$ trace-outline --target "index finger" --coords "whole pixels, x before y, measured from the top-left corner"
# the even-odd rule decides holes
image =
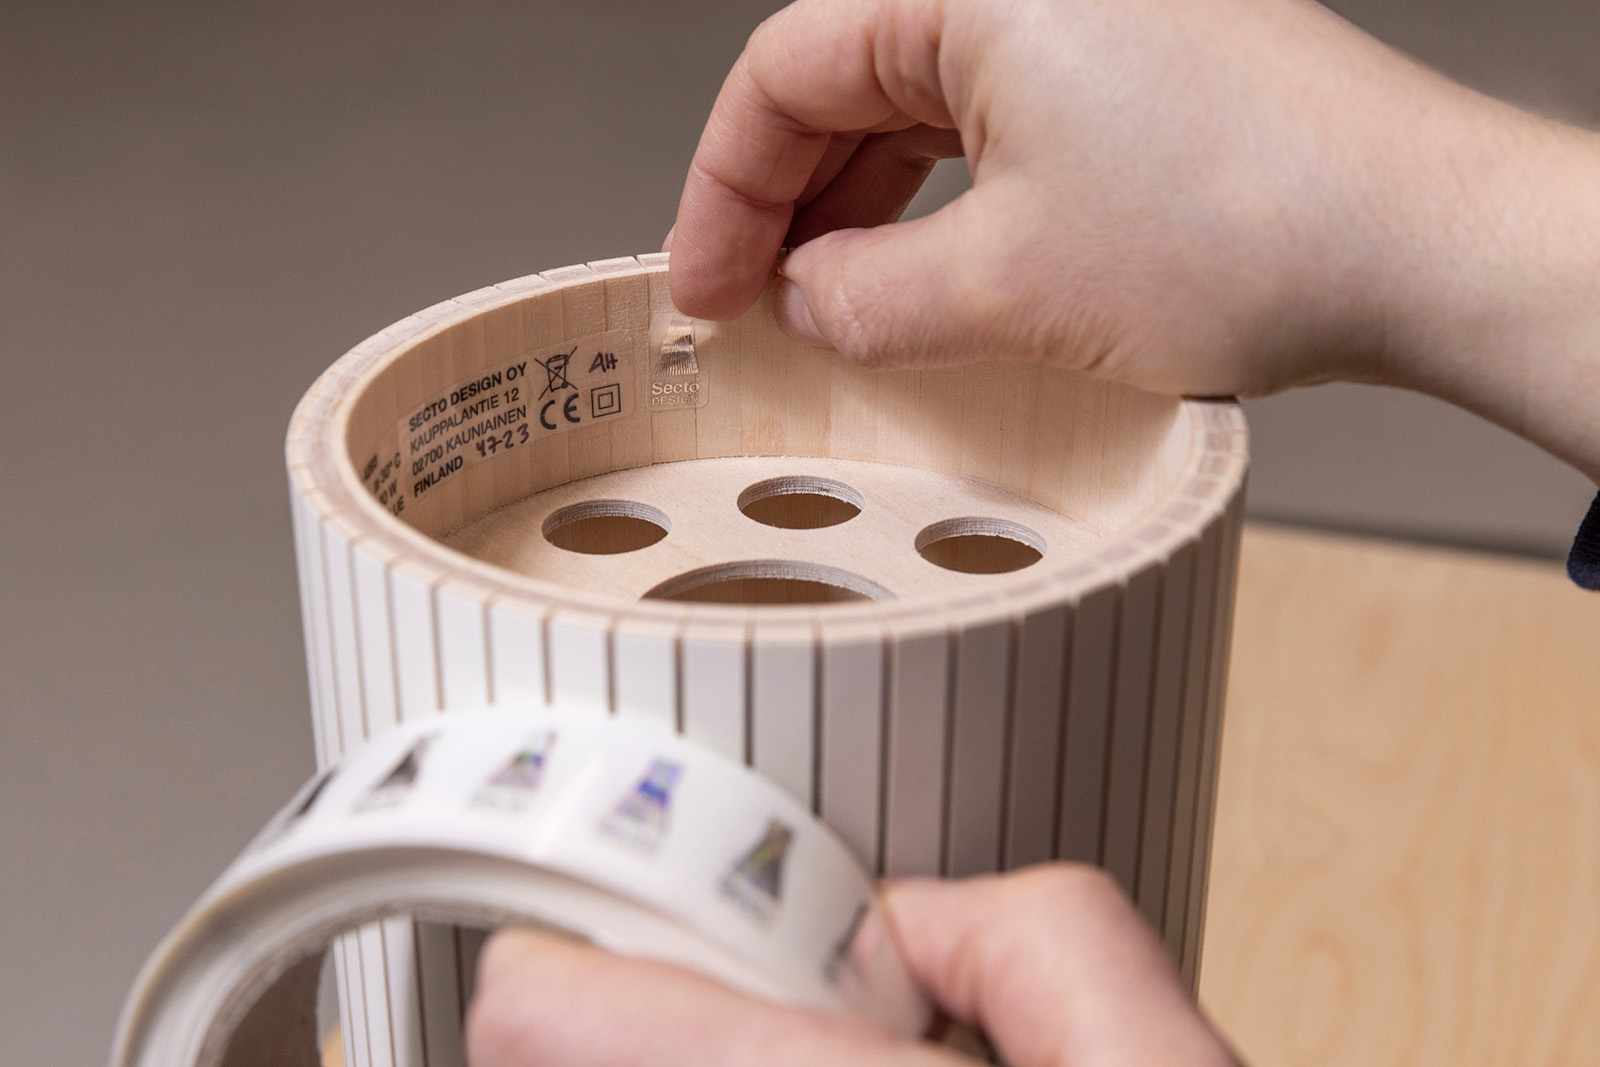
[[[937,63],[939,35],[938,5],[897,0],[799,0],[758,27],[719,92],[688,173],[672,237],[671,288],[678,309],[701,318],[730,318],[745,311],[758,297],[771,272],[799,199],[822,159],[832,133],[896,128],[918,122],[948,127],[954,124],[939,92]]]

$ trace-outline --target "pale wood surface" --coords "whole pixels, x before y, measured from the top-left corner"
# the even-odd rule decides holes
[[[700,567],[756,559],[827,565],[843,564],[896,597],[978,594],[1013,580],[1008,574],[966,573],[933,564],[913,548],[918,532],[938,522],[969,516],[990,516],[1018,523],[1041,537],[1052,554],[1081,557],[1094,549],[1100,536],[1084,523],[987,483],[901,465],[805,457],[730,457],[657,464],[599,475],[533,494],[471,520],[440,540],[460,552],[509,571],[634,601],[662,582]],[[594,555],[555,547],[541,531],[546,518],[562,509],[596,500],[621,500],[649,505],[670,519],[671,535],[638,551]],[[766,480],[797,476],[831,480],[860,491],[865,505],[853,519],[826,528],[782,529],[747,518],[735,504],[742,490]]]
[[[1251,1063],[1428,1067],[1487,1065],[1591,1065],[1600,1061],[1600,597],[1571,588],[1556,565],[1254,526],[1244,537],[1201,983],[1202,998]]]

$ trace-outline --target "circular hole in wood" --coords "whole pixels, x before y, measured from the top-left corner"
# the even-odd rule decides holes
[[[963,517],[943,521],[924,528],[915,539],[915,547],[925,560],[947,570],[973,574],[995,574],[1016,571],[1036,563],[1046,551],[1046,542],[1038,533],[1018,523],[992,517]]]
[[[829,479],[810,476],[785,476],[760,481],[746,488],[738,498],[738,508],[749,518],[769,526],[788,529],[815,529],[837,525],[857,516],[865,505],[863,496],[849,485]]]
[[[639,502],[617,499],[588,500],[559,509],[546,518],[542,527],[543,536],[555,547],[586,554],[617,554],[635,551],[659,542],[672,529],[669,517],[659,509]]]
[[[706,566],[678,575],[659,584],[645,594],[643,598],[683,602],[746,605],[810,605],[893,599],[893,594],[881,585],[859,574],[823,564],[781,560],[752,560]]]

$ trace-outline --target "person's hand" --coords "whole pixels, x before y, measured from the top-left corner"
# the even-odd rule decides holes
[[[1091,867],[1053,864],[1008,874],[951,882],[920,880],[895,883],[885,894],[886,913],[912,973],[951,1016],[983,1028],[1011,1067],[1225,1067],[1238,1062],[1202,1017],[1157,939],[1107,876]],[[476,1067],[902,1067],[957,1067],[975,1062],[944,1048],[896,1037],[861,1019],[782,1008],[746,997],[707,979],[661,963],[622,958],[543,934],[510,929],[495,935],[485,947],[467,1029],[469,1061]]]
[[[670,244],[673,299],[685,314],[722,319],[742,313],[759,295],[785,245],[776,312],[789,333],[874,366],[991,358],[1046,360],[1160,392],[1254,395],[1335,377],[1409,385],[1463,404],[1537,441],[1593,474],[1600,473],[1600,430],[1573,398],[1600,395],[1600,154],[1594,136],[1535,118],[1462,88],[1399,55],[1308,0],[800,0],[761,25],[725,82],[692,162]],[[975,186],[932,217],[893,225],[937,157],[965,154]]]

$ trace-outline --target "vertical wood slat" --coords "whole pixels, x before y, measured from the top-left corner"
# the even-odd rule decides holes
[[[820,639],[821,672],[818,813],[836,830],[870,869],[881,869],[884,747],[888,709],[885,690],[885,647],[877,628],[827,628]]]
[[[946,801],[948,817],[945,833],[946,873],[959,877],[999,870],[1006,777],[1005,762],[1011,706],[1012,624],[1007,618],[982,626],[963,629],[954,639],[954,683],[951,708],[949,771]]]
[[[1013,721],[1011,731],[1006,801],[1006,825],[1002,862],[1007,869],[1047,861],[1054,855],[1062,734],[1068,646],[1073,611],[1063,603],[1027,613],[1018,622]]]
[[[319,766],[324,768],[341,759],[345,746],[339,720],[334,667],[334,652],[329,624],[326,569],[323,562],[321,526],[311,503],[296,497],[296,516],[300,551],[298,567],[308,599],[304,607],[308,628],[308,640],[317,648],[317,655],[308,662],[314,721],[320,741]]]
[[[317,768],[321,770],[330,765],[334,757],[331,747],[334,742],[327,735],[322,693],[325,649],[315,617],[320,609],[320,591],[313,588],[322,581],[320,572],[314,573],[306,531],[308,522],[314,524],[311,514],[291,480],[291,527],[295,556],[306,658],[305,662]]]
[[[681,707],[684,736],[732,759],[743,761],[747,759],[746,698],[748,647],[744,627],[713,624],[691,620],[680,648]]]
[[[316,508],[291,491],[301,585],[307,640],[318,652],[307,660],[312,698],[312,719],[317,727],[318,769],[333,765],[345,752],[334,680],[334,649],[328,617],[328,587],[323,559],[323,535]],[[355,934],[340,934],[327,949],[333,956],[333,980],[339,1000],[339,1013],[344,1024],[346,1061],[351,1067],[366,1067],[366,1009],[360,969],[350,966],[350,946]]]
[[[1107,773],[1100,862],[1131,897],[1135,890],[1139,827],[1142,814],[1145,756],[1149,733],[1151,678],[1162,583],[1160,568],[1151,568],[1130,576],[1123,593],[1121,617],[1114,671],[1114,692],[1106,757]]]
[[[426,1067],[467,1067],[462,1034],[455,928],[447,924],[419,921],[414,924],[417,979]]]
[[[1152,686],[1149,736],[1146,748],[1142,818],[1138,833],[1139,850],[1134,897],[1141,911],[1158,931],[1164,918],[1168,880],[1168,860],[1172,843],[1172,819],[1179,752],[1187,650],[1197,546],[1191,539],[1173,550],[1167,557],[1164,570]]]
[[[434,586],[434,606],[441,693],[444,709],[480,707],[492,702],[492,656],[488,611],[490,591],[471,583],[448,579]],[[440,1040],[450,1046],[441,1050],[448,1061],[464,1055],[461,1032],[465,1017],[464,976],[471,971],[476,962],[471,942],[464,945],[460,928],[450,928],[451,940],[449,951],[441,958],[422,957],[419,961],[423,1002],[439,1001],[432,1014],[449,1019],[451,1012],[447,979],[442,986],[437,976],[452,968],[455,975],[454,1024],[449,1026],[450,1034]]]
[[[409,922],[385,933],[385,941],[396,950],[387,974],[386,995],[397,1058],[420,1048],[421,1060],[397,1059],[396,1067],[464,1065],[453,933],[448,925]],[[396,718],[403,719],[436,712],[446,702],[444,641],[440,632],[441,611],[466,630],[468,640],[474,634],[472,605],[457,591],[440,592],[435,575],[414,565],[400,564],[388,569],[388,586]],[[464,647],[459,633],[451,646],[450,689],[464,700],[478,699],[484,688],[484,668],[473,669],[485,656],[480,623],[477,651]]]
[[[369,734],[365,677],[368,670],[358,602],[358,589],[351,537],[334,522],[322,522],[318,548],[321,555],[331,657],[334,663],[333,682],[339,729],[346,747]],[[365,1040],[359,1044],[355,1060],[366,1067],[394,1067],[389,977],[382,946],[382,928],[376,924],[367,924],[343,936],[345,1000],[360,1018]],[[387,626],[369,618],[369,628],[386,634]]]
[[[459,997],[459,1010],[464,1020],[476,991],[478,966],[481,953],[491,931],[475,926],[458,926],[456,930],[457,946]]]
[[[1193,987],[1198,980],[1216,792],[1216,775],[1220,747],[1227,666],[1232,637],[1232,622],[1237,583],[1238,558],[1244,496],[1242,488],[1229,504],[1226,520],[1223,564],[1220,570],[1214,608],[1210,676],[1208,680],[1207,713],[1201,746],[1202,760],[1196,788],[1196,813],[1184,947],[1180,967]]]
[[[1173,790],[1172,831],[1168,849],[1168,882],[1162,928],[1167,948],[1175,959],[1182,959],[1190,882],[1190,867],[1195,817],[1196,791],[1212,661],[1213,612],[1205,607],[1213,602],[1225,538],[1221,523],[1213,523],[1204,530],[1198,540],[1189,637],[1185,665],[1184,700],[1181,719],[1178,757]]]
[[[1113,584],[1081,599],[1076,609],[1070,642],[1058,823],[1058,858],[1076,862],[1099,863],[1100,855],[1114,660],[1116,656],[1121,589]]]
[[[321,547],[332,656],[334,663],[334,691],[341,731],[347,749],[356,740],[368,736],[361,676],[362,672],[355,604],[355,588],[348,542],[332,523],[323,523]]]
[[[382,549],[363,545],[352,556],[362,687],[368,733],[375,733],[399,722],[399,702],[396,679],[388,579],[388,561]]]
[[[343,657],[347,675],[381,678],[389,667],[390,707],[378,707],[374,721],[359,723],[362,735],[404,715],[433,712],[442,702],[482,702],[486,672],[480,667],[486,648],[481,629],[474,634],[471,624],[476,612],[470,597],[457,590],[440,590],[415,572],[392,575],[375,560],[349,573],[339,560],[349,558],[349,549],[334,534],[326,533],[328,591],[335,651]],[[413,935],[409,921],[389,920],[392,929],[372,923],[345,937],[345,1001],[359,1016],[363,1038],[351,1051],[371,1067],[404,1067],[414,1064],[465,1063],[460,1040],[461,1021],[454,975],[459,971],[449,927],[422,923]],[[339,684],[342,726],[348,739],[356,725],[349,702],[364,692],[346,682]],[[363,628],[354,611],[349,619],[334,592],[349,582],[353,608],[363,596],[369,606]],[[421,1049],[430,1026],[432,1031],[423,1059],[405,1059]],[[437,619],[450,620],[441,633]],[[383,612],[382,626],[372,612]]]
[[[676,626],[635,620],[622,622],[612,633],[613,688],[616,716],[665,733],[676,732],[679,719],[678,698],[678,656]]]
[[[550,618],[547,629],[549,657],[547,667],[552,701],[599,714],[609,713],[611,705],[610,619],[597,613],[558,608]]]
[[[340,935],[331,946],[334,956],[334,975],[340,999],[343,1020],[349,1033],[344,1040],[344,1047],[349,1067],[371,1067],[370,1049],[371,1031],[367,1017],[364,978],[359,962],[359,939],[356,930]]]
[[[815,763],[816,759],[816,644],[809,624],[758,624],[752,630],[750,652],[750,766],[809,808],[816,809]]]
[[[492,602],[489,608],[489,642],[493,652],[491,682],[495,702],[499,704],[539,706],[547,702],[546,639],[546,620],[544,614],[529,606],[501,599]]]
[[[937,873],[942,871],[949,692],[950,638],[943,629],[902,637],[890,646],[884,793],[883,870],[889,877]]]
[[[424,568],[401,562],[390,569],[390,584],[400,717],[404,720],[436,712],[443,705],[439,681],[439,649],[435,638],[436,624],[433,592],[434,574]]]
[[[362,924],[353,934],[362,980],[366,1018],[368,1062],[374,1067],[395,1067],[394,1028],[390,1010],[389,974],[384,949],[384,931],[380,922]]]
[[[390,1020],[390,1029],[395,1067],[425,1064],[422,1006],[417,980],[418,968],[414,922],[408,918],[398,917],[381,920]]]
[[[441,697],[445,708],[467,708],[487,705],[491,699],[491,676],[486,597],[479,589],[447,580],[434,588],[434,604]]]

